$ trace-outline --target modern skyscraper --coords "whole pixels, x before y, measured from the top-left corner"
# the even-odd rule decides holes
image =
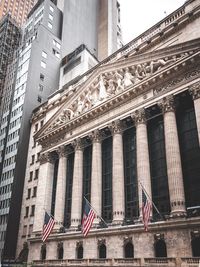
[[[7,76],[8,81],[10,76],[14,78],[16,72],[16,78],[15,83],[11,85],[7,83],[5,91],[12,90],[13,93],[9,103],[7,97],[3,98],[2,105],[8,109],[3,109],[2,116],[1,130],[0,143],[0,155],[1,159],[0,172],[1,181],[0,186],[1,193],[0,200],[0,216],[1,242],[0,240],[1,250],[4,247],[4,255],[9,258],[15,258],[15,253],[21,205],[21,200],[23,189],[23,183],[26,163],[27,150],[29,139],[30,121],[32,110],[46,100],[49,95],[58,87],[59,81],[59,71],[61,52],[61,36],[62,12],[49,0],[44,0],[36,4],[23,29],[23,37],[22,44],[18,49],[16,70],[14,67],[9,69]],[[4,240],[6,241],[4,246]]]
[[[83,75],[72,84],[68,84],[49,97],[48,101],[33,111],[31,131],[18,244],[19,252],[25,242],[29,252],[29,261],[35,266],[121,266],[171,266],[175,267],[186,266],[198,266],[200,254],[200,104],[200,0],[189,0],[179,8]],[[81,229],[84,196],[88,199],[97,214],[89,234],[84,239]],[[151,211],[151,220],[146,233],[142,220],[142,195],[143,187],[148,195],[149,202],[154,202],[161,215],[157,213],[155,209]],[[56,223],[52,232],[44,244],[41,239],[45,212],[53,215]],[[34,160],[40,152],[39,162]],[[41,121],[45,122],[41,128]],[[106,223],[101,221],[101,216]]]
[[[89,51],[101,61],[122,46],[122,43],[118,40],[121,40],[120,15],[120,8],[119,4],[117,0],[109,0],[111,1],[103,0],[72,0],[64,1],[64,5],[58,0],[58,4],[60,3],[63,8],[63,20],[62,41],[64,45],[62,49],[62,57],[64,57],[72,52],[76,48],[81,44],[85,44]]]
[[[14,19],[15,19],[18,25],[21,25],[25,23],[27,16],[29,12],[37,1],[38,0],[1,0],[0,3],[0,19],[4,17],[7,13],[8,14]]]
[[[11,62],[15,51],[18,48],[21,36],[21,32],[14,19],[13,20],[9,14],[5,15],[0,21],[0,110],[1,108],[1,102],[3,94],[3,91],[6,74],[8,64]]]

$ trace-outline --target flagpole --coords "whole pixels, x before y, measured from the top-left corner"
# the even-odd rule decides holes
[[[140,181],[139,182],[139,183],[142,188],[147,196],[151,202],[152,202],[153,206],[162,219],[165,220],[163,216],[159,211],[153,201],[150,197],[146,190],[145,189]]]
[[[86,198],[84,195],[84,198],[87,202],[89,206],[93,209],[99,218],[103,221],[106,226],[108,226],[104,219],[100,216],[99,216],[98,212],[94,209],[90,203]]]

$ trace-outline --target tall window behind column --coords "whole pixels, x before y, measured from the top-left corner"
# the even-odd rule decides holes
[[[130,128],[124,132],[123,137],[124,160],[124,164],[125,194],[125,218],[127,222],[132,221],[139,216],[138,201],[138,186],[136,170],[136,133],[134,128]]]
[[[54,216],[55,208],[56,191],[57,183],[57,179],[58,169],[59,159],[56,159],[54,164],[54,168],[53,181],[52,197],[51,208],[51,215]]]
[[[169,214],[170,210],[169,190],[168,185],[167,171],[165,151],[164,132],[164,124],[162,115],[158,116],[158,113],[156,117],[148,121],[148,137],[149,149],[150,163],[151,177],[152,191],[153,201],[161,214],[166,215],[164,214]],[[156,211],[154,209],[154,218],[160,218]],[[151,115],[155,115],[155,113]]]
[[[102,216],[106,222],[111,222],[112,220],[112,137],[107,137],[102,143]]]
[[[64,226],[68,228],[70,227],[71,213],[72,194],[73,176],[74,158],[74,153],[72,153],[68,155],[67,160],[67,167],[66,182],[66,186],[65,203],[64,221]]]
[[[199,206],[200,200],[200,175],[200,149],[198,141],[198,135],[194,108],[192,98],[187,92],[177,97],[176,100],[178,101],[177,114],[176,112],[180,149],[181,155],[184,186],[186,203],[186,207]]]
[[[90,203],[91,189],[91,172],[92,154],[92,145],[90,145],[84,149],[83,156],[83,197],[85,197]]]

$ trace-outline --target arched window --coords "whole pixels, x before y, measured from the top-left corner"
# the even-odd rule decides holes
[[[64,244],[60,243],[58,245],[58,251],[57,249],[58,253],[58,258],[59,260],[63,259],[64,249],[63,250],[63,245]]]
[[[125,244],[124,248],[124,252],[125,258],[133,258],[134,256],[134,247],[132,243],[131,242],[127,242],[129,243]]]
[[[46,258],[46,245],[42,245],[41,250],[41,260],[45,260]]]
[[[160,239],[161,240],[157,240],[154,244],[155,250],[155,257],[167,257],[167,253],[166,244],[164,240]]]
[[[192,253],[193,257],[200,257],[200,237],[194,237],[196,238],[192,239],[191,243],[192,249]]]
[[[81,245],[80,244],[77,248],[77,259],[83,259],[83,246]]]
[[[106,257],[106,245],[105,244],[101,244],[99,247],[99,258],[105,259]]]

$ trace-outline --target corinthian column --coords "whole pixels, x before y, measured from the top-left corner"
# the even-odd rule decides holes
[[[112,171],[113,175],[112,179],[113,197],[113,224],[119,224],[123,222],[124,218],[124,209],[125,211],[124,202],[124,170],[123,153],[123,149],[122,128],[122,124],[120,120],[116,120],[118,121],[114,121],[110,127],[113,137],[113,158]]]
[[[36,207],[35,212],[34,227],[33,231],[42,231],[44,220],[45,209],[50,215],[51,205],[52,190],[53,184],[54,162],[54,161],[51,153],[48,152],[46,153],[41,154],[40,159],[40,166],[39,173],[37,190],[37,194]]]
[[[151,189],[151,188],[150,168],[148,142],[147,131],[147,129],[145,111],[144,109],[142,109],[135,111],[132,115],[132,117],[135,123],[136,127],[136,141],[137,161],[137,171],[138,185],[139,199],[140,215],[140,219],[142,216],[142,196],[141,183],[147,193],[150,197],[152,196]]]
[[[74,165],[73,178],[72,197],[71,217],[71,228],[77,228],[79,224],[80,226],[81,221],[82,201],[83,180],[83,149],[81,139],[76,139],[73,144],[74,146],[75,152]]]
[[[102,203],[102,154],[101,144],[102,138],[101,133],[99,130],[95,130],[90,136],[91,139],[93,143],[92,150],[92,164],[91,183],[91,204],[99,215],[101,215]],[[94,225],[96,225],[100,222],[99,218],[95,218],[94,221]]]
[[[198,134],[199,143],[200,145],[200,81],[196,83],[191,86],[189,90],[191,95],[192,95],[194,103],[194,107],[195,111],[196,119]]]
[[[176,121],[174,101],[173,96],[168,96],[163,98],[159,105],[162,109],[163,114],[164,118],[164,125],[165,143],[166,155],[167,167],[168,179],[170,199],[171,209],[171,216],[179,216],[185,214],[186,210],[185,209],[185,201],[183,181],[180,152],[179,145],[178,135]]]
[[[66,177],[67,159],[66,148],[63,146],[62,146],[58,148],[57,152],[59,156],[59,161],[57,179],[56,195],[55,206],[55,219],[57,222],[57,223],[54,228],[54,229],[58,230],[63,225],[64,217],[65,200],[66,182]]]

